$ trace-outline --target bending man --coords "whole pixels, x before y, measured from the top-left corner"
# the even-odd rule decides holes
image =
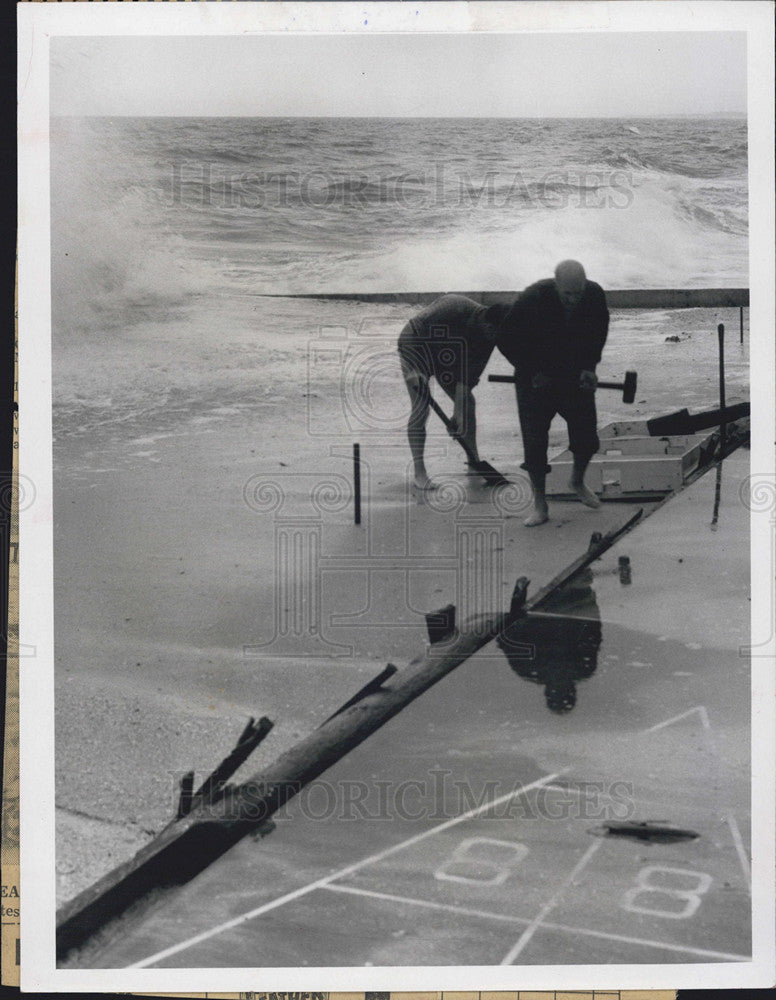
[[[463,439],[477,460],[475,403],[472,390],[479,380],[496,343],[496,325],[507,311],[505,306],[496,305],[485,307],[462,295],[448,294],[436,299],[408,322],[399,336],[398,347],[402,371],[411,401],[411,408],[407,430],[414,468],[414,484],[420,489],[434,489],[424,463],[424,453],[429,405],[429,380],[434,376],[442,389],[454,402],[454,432]]]
[[[570,488],[589,507],[600,508],[600,500],[584,484],[584,474],[592,456],[599,448],[594,394],[597,383],[595,371],[607,338],[609,315],[604,293],[598,284],[587,280],[584,269],[578,261],[566,260],[556,266],[554,279],[545,279],[528,287],[513,306],[503,325],[499,338],[499,348],[516,369],[516,389],[525,460],[522,466],[528,472],[533,491],[533,510],[524,523],[528,526],[540,525],[549,519],[545,489],[547,462],[548,433],[553,417],[559,413],[567,423],[573,466]]]

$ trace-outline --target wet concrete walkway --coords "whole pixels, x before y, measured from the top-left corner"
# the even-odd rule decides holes
[[[662,963],[745,961],[750,954],[749,837],[749,671],[745,652],[749,623],[749,513],[738,492],[748,472],[748,451],[740,451],[724,461],[718,488],[714,470],[654,513],[560,595],[552,607],[523,626],[508,659],[494,643],[462,665],[291,801],[262,839],[246,839],[127,934],[84,952],[74,964],[96,967],[228,967]],[[528,572],[536,590],[567,562],[535,532],[529,540],[537,555]],[[645,840],[644,822],[682,829],[688,835]],[[594,515],[574,519],[578,555],[593,528]],[[623,522],[633,509],[609,505],[600,520]]]

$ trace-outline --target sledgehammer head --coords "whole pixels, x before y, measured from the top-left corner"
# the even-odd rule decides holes
[[[634,371],[626,371],[623,386],[623,402],[627,404],[634,403],[637,385],[637,373]]]

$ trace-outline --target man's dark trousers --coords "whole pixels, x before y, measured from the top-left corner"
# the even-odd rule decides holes
[[[551,471],[547,463],[548,433],[552,420],[557,413],[567,422],[570,450],[575,456],[586,462],[599,450],[600,443],[597,431],[597,418],[594,392],[564,380],[552,380],[550,384],[536,388],[530,384],[521,381],[516,384],[517,402],[524,449],[524,461],[521,467],[537,474]]]

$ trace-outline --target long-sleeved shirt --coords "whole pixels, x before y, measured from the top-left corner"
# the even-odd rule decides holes
[[[582,370],[595,371],[608,335],[609,314],[603,289],[595,282],[588,281],[582,299],[569,314],[565,310],[559,296],[553,279],[544,279],[528,287],[513,305],[502,326],[498,339],[498,347],[517,370],[517,378],[527,384],[534,374],[541,373],[549,377],[576,379]]]

